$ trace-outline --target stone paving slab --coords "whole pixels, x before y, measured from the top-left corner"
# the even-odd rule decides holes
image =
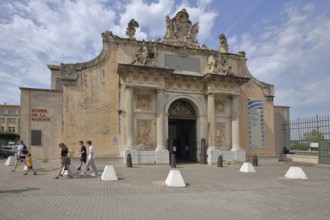
[[[180,171],[187,185],[185,188],[173,188],[165,185],[166,178],[170,170],[170,166],[162,165],[141,165],[128,168],[122,163],[122,159],[116,159],[96,158],[96,165],[99,171],[99,177],[82,177],[76,174],[74,179],[63,178],[56,180],[52,178],[57,172],[59,161],[50,161],[46,163],[40,163],[43,169],[39,171],[37,176],[29,175],[23,176],[23,166],[19,167],[15,173],[10,173],[8,167],[3,165],[6,160],[0,160],[0,219],[20,219],[24,218],[35,219],[138,219],[329,219],[330,189],[330,166],[311,166],[301,165],[309,180],[294,180],[283,178],[291,164],[282,163],[275,165],[267,165],[255,167],[257,173],[239,173],[240,165],[232,165],[221,168],[214,166],[195,164],[178,164],[177,167]],[[100,176],[105,165],[113,165],[119,179],[118,181],[101,181]],[[73,162],[77,168],[78,160],[73,158]]]

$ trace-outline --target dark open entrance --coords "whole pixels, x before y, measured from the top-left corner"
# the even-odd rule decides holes
[[[169,109],[168,131],[169,145],[169,149],[170,153],[174,153],[177,161],[184,161],[197,162],[197,150],[196,127],[196,115],[193,106],[187,101],[181,99],[176,101],[172,103]]]
[[[196,122],[195,120],[173,119],[169,119],[169,139],[172,146],[173,153],[175,154],[177,162],[178,161],[192,161],[196,162]]]

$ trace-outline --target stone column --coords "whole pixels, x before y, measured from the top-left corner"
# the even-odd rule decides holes
[[[231,150],[233,151],[240,150],[240,122],[239,117],[240,119],[239,110],[239,96],[233,96],[232,99],[232,148]]]
[[[129,87],[126,87],[126,146],[124,152],[125,157],[124,158],[124,162],[126,165],[127,161],[127,155],[131,153],[132,163],[133,164],[138,164],[139,159],[139,155],[137,150],[135,148],[134,127],[134,89]]]
[[[208,94],[208,131],[208,150],[212,150],[216,148],[215,145],[215,95],[213,94]]]
[[[134,136],[134,92],[133,88],[126,88],[126,148],[134,148],[135,143]]]
[[[157,146],[156,151],[163,150],[167,150],[165,146],[164,139],[164,113],[165,115],[164,108],[164,91],[162,90],[157,90]]]

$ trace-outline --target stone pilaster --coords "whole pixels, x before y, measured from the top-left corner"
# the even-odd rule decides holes
[[[208,109],[208,148],[209,150],[217,148],[215,146],[215,95],[213,94],[208,94],[208,103],[207,101]]]
[[[207,102],[208,110],[208,141],[207,158],[207,162],[209,165],[216,164],[218,159],[218,156],[221,155],[221,150],[219,149],[217,149],[215,142],[215,95],[213,94],[208,94],[208,104]]]
[[[233,96],[232,99],[232,148],[231,151],[240,150],[240,126],[239,103],[239,96]]]
[[[239,100],[239,96],[233,96],[232,99],[232,147],[231,151],[234,151],[236,161],[245,161],[246,159],[246,153],[240,146],[240,116],[239,112],[240,112]]]
[[[126,88],[126,148],[130,149],[134,148],[135,144],[134,135],[134,89],[132,88]]]
[[[163,150],[167,150],[165,146],[164,139],[164,114],[165,116],[164,107],[164,91],[162,90],[158,90],[157,93],[157,146],[156,151]]]

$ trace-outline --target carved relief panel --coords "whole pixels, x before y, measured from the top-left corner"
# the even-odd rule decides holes
[[[217,122],[216,125],[216,133],[215,138],[216,146],[225,146],[226,140],[226,123],[222,122]]]
[[[225,100],[221,99],[216,99],[215,103],[215,107],[216,113],[225,113]]]
[[[151,130],[152,120],[137,120],[137,135],[136,144],[139,145],[148,146],[152,145]]]
[[[136,109],[147,110],[151,110],[151,104],[152,104],[151,100],[151,96],[150,94],[146,94],[140,93],[136,95],[136,103],[135,101],[136,105]]]

